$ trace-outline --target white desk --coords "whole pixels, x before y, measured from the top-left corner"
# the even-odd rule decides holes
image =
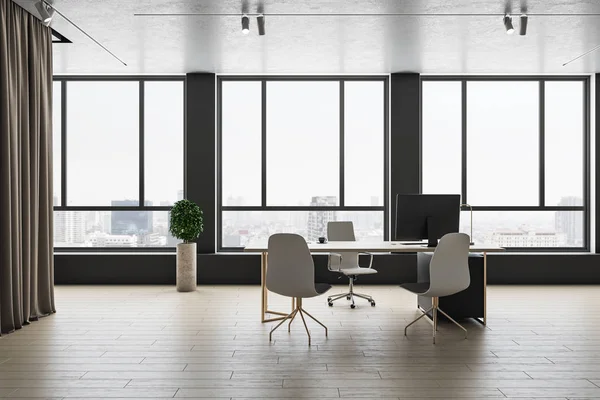
[[[436,248],[431,248],[418,244],[402,244],[402,242],[383,242],[337,241],[323,244],[315,243],[307,243],[311,253],[318,253],[341,252],[347,251],[354,252],[387,253],[404,253],[433,252]],[[269,322],[283,319],[289,312],[270,311],[268,308],[268,291],[266,287],[266,277],[268,250],[268,239],[251,240],[244,249],[245,252],[261,252],[261,322]],[[482,253],[484,260],[483,266],[484,270],[483,278],[484,298],[484,314],[482,324],[486,325],[486,317],[487,253],[504,251],[502,247],[479,246],[475,245],[470,247],[470,252],[475,253]],[[273,318],[267,318],[267,314],[272,314],[280,316]]]

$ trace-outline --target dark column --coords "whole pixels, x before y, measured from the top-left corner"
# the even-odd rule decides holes
[[[186,198],[198,204],[204,213],[204,232],[197,241],[198,253],[215,253],[216,216],[215,211],[216,188],[215,183],[215,162],[216,158],[215,149],[215,112],[216,108],[215,101],[216,80],[215,74],[205,73],[192,73],[186,75],[185,88],[185,129],[184,152],[184,188]]]
[[[395,196],[399,193],[421,193],[421,187],[421,104],[420,75],[416,73],[393,73],[391,77],[391,95],[390,114],[391,118],[390,135],[390,143],[391,157],[390,161],[391,229],[392,234],[389,238],[394,239],[395,222]]]

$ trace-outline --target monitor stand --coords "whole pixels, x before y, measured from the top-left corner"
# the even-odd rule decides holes
[[[428,240],[427,247],[436,247],[438,243],[438,239],[437,228],[434,217],[427,217],[427,222],[426,220],[427,228],[427,234]]]

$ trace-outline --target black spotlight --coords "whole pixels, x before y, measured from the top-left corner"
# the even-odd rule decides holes
[[[260,14],[257,18],[257,22],[259,35],[265,35],[265,20],[264,15]]]
[[[54,9],[53,9],[44,2],[40,1],[36,3],[35,2],[35,6],[38,11],[40,15],[40,17],[44,25],[49,26],[52,20],[54,13]]]
[[[249,19],[245,14],[242,18],[242,32],[245,36],[246,35],[249,33]]]
[[[528,16],[526,14],[522,14],[520,17],[520,30],[519,34],[523,36],[526,35],[527,31]]]
[[[514,33],[514,28],[512,24],[512,19],[508,14],[504,16],[503,21],[506,31],[507,35],[508,33],[509,35]]]

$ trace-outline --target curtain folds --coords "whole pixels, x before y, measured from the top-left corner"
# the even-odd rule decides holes
[[[41,317],[55,312],[53,281],[54,277],[53,254],[52,121],[52,30],[10,0],[0,0],[0,333],[10,332]]]

